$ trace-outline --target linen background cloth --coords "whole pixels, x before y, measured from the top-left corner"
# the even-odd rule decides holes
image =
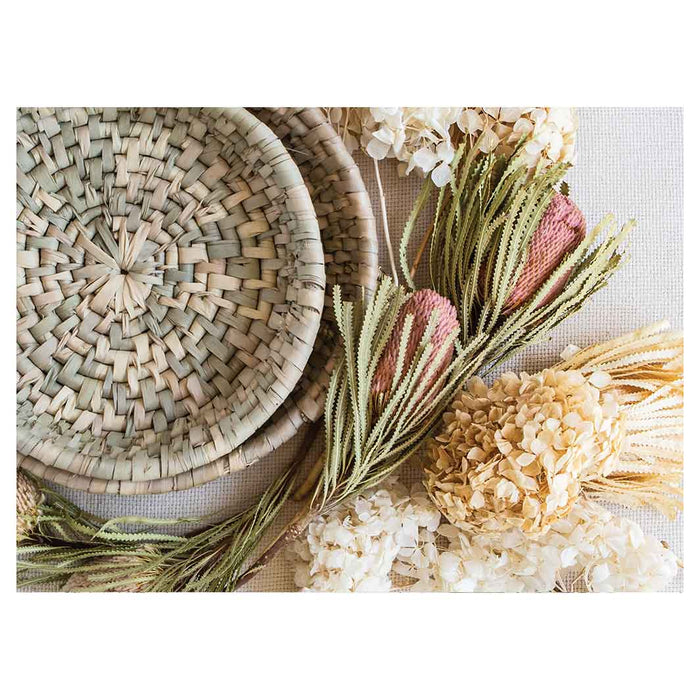
[[[665,108],[579,108],[578,160],[567,176],[572,198],[585,215],[589,230],[609,211],[616,215],[619,226],[630,217],[638,222],[628,241],[629,262],[614,276],[608,286],[596,294],[581,312],[564,322],[553,334],[551,341],[531,347],[498,369],[495,375],[507,370],[534,372],[554,363],[567,343],[583,346],[617,336],[658,320],[667,319],[673,330],[682,329],[683,183],[683,109]],[[271,455],[242,471],[188,491],[149,496],[98,496],[63,488],[57,489],[84,509],[106,517],[134,514],[153,517],[171,518],[220,512],[231,513],[254,502],[256,498],[294,458],[303,436],[302,432]],[[398,179],[395,159],[379,162],[395,256],[398,260],[398,241],[422,182],[418,175]],[[683,556],[683,516],[672,522],[653,509],[628,509],[604,503],[612,511],[637,521],[645,532],[664,540],[682,560]],[[281,555],[248,584],[246,591],[294,591],[293,568]],[[371,160],[357,151],[353,154],[359,165],[375,209],[382,270],[389,272],[380,214],[378,190]],[[419,478],[418,464],[404,467],[400,476],[406,484]],[[430,224],[430,212],[426,212],[415,227],[419,239]],[[682,569],[666,590],[683,591]],[[419,286],[427,281],[424,265],[416,278]],[[309,465],[320,450],[320,438],[308,458]],[[282,516],[292,515],[297,504],[289,503]],[[267,540],[278,531],[274,525]]]

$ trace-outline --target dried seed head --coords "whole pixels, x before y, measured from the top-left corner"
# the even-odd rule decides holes
[[[450,337],[454,330],[459,328],[456,311],[451,302],[432,290],[424,289],[413,293],[401,307],[397,322],[379,361],[372,384],[372,393],[376,396],[383,394],[389,390],[397,370],[402,373],[411,365],[424,333],[434,311],[438,312],[438,321],[431,339],[432,351],[429,362],[434,360]],[[413,323],[408,343],[403,368],[397,368],[400,343],[405,319],[409,314],[413,316]],[[451,350],[434,373],[437,377],[450,363],[452,356]]]
[[[83,573],[74,573],[63,586],[63,592],[82,592],[104,584],[105,584],[110,573],[114,576],[108,580],[113,584],[109,590],[116,592],[141,592],[146,584],[156,573],[156,569],[146,570],[139,566],[146,563],[142,557],[126,554],[122,556],[108,556],[98,557],[90,563],[94,565],[103,565],[103,569],[93,568],[89,574]],[[144,550],[148,553],[157,551],[149,545],[145,545]]]
[[[42,499],[41,493],[34,483],[21,470],[17,470],[17,475],[16,498],[16,540],[18,542],[30,536],[34,530],[39,513],[39,509]]]
[[[622,447],[626,430],[613,392],[600,392],[606,381],[598,375],[595,384],[576,371],[548,370],[534,376],[506,373],[489,389],[478,377],[470,382],[468,391],[460,395],[444,418],[446,429],[433,446],[433,461],[425,468],[427,489],[436,504],[454,525],[468,531],[500,531],[517,528],[527,533],[546,532],[553,522],[567,514],[578,497],[584,480],[610,470]]]
[[[577,247],[585,237],[586,233],[585,219],[582,213],[570,199],[562,194],[556,192],[532,237],[525,265],[515,286],[505,303],[504,313],[510,313],[523,303],[532,297],[567,255]],[[562,290],[571,272],[565,272],[539,306],[543,306],[553,300]]]

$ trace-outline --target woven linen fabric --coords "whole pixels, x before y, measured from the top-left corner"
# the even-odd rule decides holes
[[[577,163],[567,175],[573,201],[582,209],[590,228],[608,212],[613,212],[621,225],[629,217],[638,222],[628,241],[629,261],[582,311],[556,328],[551,341],[530,348],[497,370],[537,371],[555,362],[560,351],[570,342],[582,346],[614,337],[660,319],[667,319],[674,330],[682,329],[683,181],[683,114],[680,108],[580,108]],[[58,489],[81,507],[105,517],[132,514],[167,518],[210,513],[223,509],[228,513],[250,504],[292,460],[303,439],[304,431],[266,458],[243,471],[190,490],[155,496],[100,496],[64,489]],[[397,254],[397,242],[422,182],[418,176],[398,179],[395,160],[380,161],[380,169],[387,205],[390,230]],[[672,550],[683,559],[683,516],[672,522],[652,509],[630,509],[606,504],[614,514],[622,514],[638,522],[644,531],[668,543]],[[292,568],[282,555],[250,582],[245,590],[264,591],[295,591]],[[355,155],[372,200],[379,231],[380,260],[383,270],[390,271],[381,229],[378,189],[371,161],[357,151]],[[406,484],[420,476],[416,464],[403,469],[402,477]],[[682,569],[666,590],[683,591]],[[429,226],[430,214],[425,212],[416,229],[420,236]],[[310,464],[321,449],[318,443],[307,458]],[[424,265],[418,276],[419,286],[426,281]],[[282,516],[294,513],[295,504],[288,504]]]

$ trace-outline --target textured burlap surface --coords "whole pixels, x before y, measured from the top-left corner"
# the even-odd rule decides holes
[[[683,182],[682,163],[682,110],[673,108],[580,108],[579,160],[567,178],[574,199],[592,226],[607,212],[615,212],[620,221],[633,216],[638,223],[629,243],[630,261],[613,279],[609,286],[597,294],[584,310],[557,329],[551,341],[529,349],[507,365],[506,369],[535,371],[552,363],[568,342],[581,346],[621,334],[656,320],[668,319],[674,329],[682,329]],[[162,495],[125,497],[95,495],[60,489],[82,507],[106,517],[136,513],[147,516],[172,517],[209,513],[224,508],[232,510],[253,502],[257,496],[293,458],[303,435],[299,435],[271,455],[246,470],[191,490]],[[380,163],[392,237],[397,241],[421,183],[418,177],[398,179],[394,160]],[[646,531],[666,541],[679,556],[683,558],[683,519],[671,522],[651,509],[633,510],[610,507],[632,518]],[[249,591],[293,591],[293,572],[281,556],[250,584]],[[355,154],[374,204],[379,229],[380,223],[378,192],[371,162],[361,154]],[[682,591],[683,581],[682,571],[670,585],[668,591]],[[418,477],[415,464],[403,470],[406,481]],[[380,257],[385,271],[387,256],[380,229]],[[422,221],[417,230],[424,231],[428,221]],[[318,448],[308,455],[311,462]]]

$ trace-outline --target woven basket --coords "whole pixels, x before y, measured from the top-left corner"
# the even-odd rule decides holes
[[[356,164],[322,111],[316,108],[254,109],[255,114],[272,129],[283,142],[300,169],[312,198],[321,232],[326,264],[326,307],[312,354],[301,379],[290,396],[261,430],[226,457],[185,473],[144,482],[109,480],[76,475],[43,464],[35,459],[18,454],[18,463],[35,474],[67,486],[96,493],[153,494],[185,489],[207,482],[255,463],[296,434],[303,424],[317,420],[321,416],[331,368],[330,359],[337,342],[330,306],[332,286],[340,283],[345,298],[356,299],[375,286],[378,272],[376,227],[370,200]]]
[[[191,474],[228,456],[271,417],[300,380],[318,333],[324,301],[325,271],[318,222],[299,170],[274,133],[247,110],[148,109],[22,109],[18,117],[18,415],[17,448],[23,467],[72,487],[102,490],[149,492],[194,484]]]

